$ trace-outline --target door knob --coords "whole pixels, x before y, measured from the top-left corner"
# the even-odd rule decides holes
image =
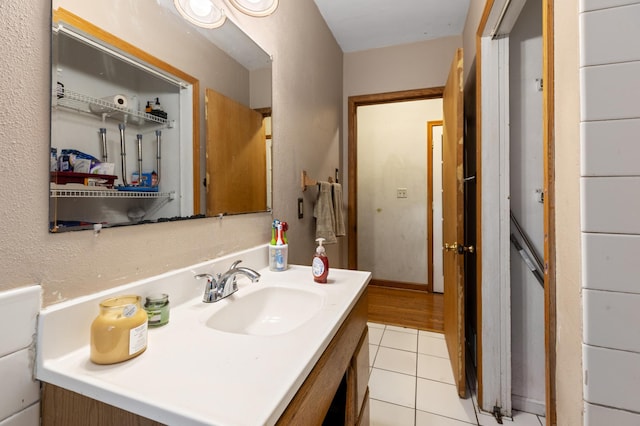
[[[443,247],[445,251],[449,251],[456,252],[459,254],[462,254],[466,252],[470,253],[474,253],[475,252],[475,248],[473,245],[467,246],[460,245],[456,242],[452,244],[445,243]]]
[[[472,245],[468,246],[460,246],[463,252],[474,253],[475,251],[475,247]]]

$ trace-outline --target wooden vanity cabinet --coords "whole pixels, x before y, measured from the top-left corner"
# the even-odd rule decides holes
[[[353,395],[353,401],[352,406],[354,409],[350,414],[354,416],[352,422],[348,420],[346,424],[364,425],[368,425],[368,389],[369,367],[369,355],[368,330],[366,327],[352,360],[352,364],[348,372],[353,379],[347,381],[352,383]],[[363,422],[363,417],[367,417],[367,421]],[[348,395],[347,400],[351,399]]]
[[[368,312],[367,294],[366,289],[349,315],[277,423],[278,426],[298,425],[303,426],[322,425],[332,404],[344,408],[344,424],[348,426],[361,425],[365,426],[369,425],[368,404],[368,386],[369,368],[367,316]],[[340,385],[346,379],[346,395],[339,392]],[[332,421],[331,426],[339,425]],[[339,401],[344,397],[346,401]]]
[[[367,320],[368,309],[366,289],[278,421],[279,426],[299,425],[303,426],[322,425],[332,404],[338,402],[337,406],[344,409],[344,424],[350,426],[369,426],[369,411],[368,388],[369,366]],[[51,384],[43,383],[41,406],[41,426],[115,425],[124,426],[158,426],[162,424]]]

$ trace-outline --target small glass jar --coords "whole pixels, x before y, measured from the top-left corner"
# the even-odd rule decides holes
[[[148,323],[149,327],[158,327],[167,324],[169,320],[169,302],[168,295],[163,293],[164,294],[156,294],[147,296],[144,307],[148,316]]]
[[[141,305],[141,297],[134,295],[125,295],[104,300],[100,304],[100,312],[91,325],[90,360],[97,364],[112,364],[124,361],[137,356],[144,352],[147,346],[147,314]]]

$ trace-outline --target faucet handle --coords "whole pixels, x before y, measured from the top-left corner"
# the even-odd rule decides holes
[[[234,292],[238,290],[237,282],[237,278],[234,274],[231,279],[232,281],[231,280],[232,289]],[[236,268],[242,261],[243,260],[236,260],[235,263],[234,261],[229,269],[230,270],[232,270]]]
[[[201,273],[203,274],[198,274],[193,277],[197,279],[201,279],[205,278],[207,279],[207,283],[204,290],[203,297],[203,301],[207,303],[213,302],[217,300],[216,292],[214,291],[217,286],[217,282],[213,275],[206,273]]]
[[[201,279],[206,278],[208,282],[208,283],[212,283],[214,281],[214,277],[212,274],[204,273],[200,273],[202,274],[197,274],[193,277],[196,279]]]
[[[205,273],[201,273],[194,276],[195,279],[205,279],[206,277],[207,283],[205,287],[205,292],[213,290],[215,286],[216,280],[212,274]]]

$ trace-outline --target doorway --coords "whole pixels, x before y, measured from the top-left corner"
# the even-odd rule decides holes
[[[547,424],[555,424],[555,322],[555,289],[553,245],[554,238],[553,149],[553,49],[552,22],[553,0],[500,0],[487,4],[477,34],[477,75],[478,117],[477,121],[479,185],[478,189],[479,209],[478,228],[483,231],[482,250],[479,254],[478,295],[478,401],[483,410],[509,416],[513,407],[537,413],[546,412]],[[535,272],[520,258],[522,250],[511,244],[516,226],[511,224],[514,211],[532,235],[537,251],[544,251],[544,266]],[[535,281],[543,277],[544,290]]]
[[[443,87],[424,89],[349,97],[348,104],[349,112],[348,116],[349,122],[349,146],[348,150],[349,174],[349,181],[354,183],[349,192],[348,233],[348,268],[353,269],[359,268],[358,255],[358,238],[359,226],[358,221],[359,201],[359,181],[363,177],[359,177],[358,162],[358,109],[362,107],[420,100],[442,99]],[[392,197],[398,197],[397,187],[392,186]],[[426,164],[426,153],[420,161]],[[392,147],[395,141],[391,140],[386,142]],[[426,120],[422,125],[426,127]],[[405,187],[400,185],[401,190]]]
[[[374,229],[368,233],[379,233],[378,227],[366,223],[369,219],[359,216],[359,206],[382,217],[386,212],[389,201],[381,200],[379,205],[366,206],[368,199],[361,197],[362,193],[378,196],[385,186],[391,202],[400,202],[406,208],[412,197],[423,197],[422,205],[414,206],[417,211],[412,217],[420,216],[422,232],[426,234],[426,224],[431,218],[427,213],[426,205],[427,191],[399,181],[395,177],[381,176],[381,181],[368,183],[369,188],[361,188],[360,185],[367,173],[374,169],[400,169],[400,175],[412,175],[411,171],[403,170],[402,164],[390,161],[386,164],[390,167],[358,166],[358,119],[364,108],[382,106],[399,106],[417,101],[441,101],[443,91],[442,87],[349,97],[349,182],[353,182],[349,189],[348,265],[350,269],[363,268],[362,259],[359,259],[359,252],[378,250],[390,251],[388,246],[383,243],[370,244],[364,247],[358,244],[358,234],[363,235],[363,228]],[[399,238],[400,248],[396,250],[406,258],[405,269],[412,269],[413,277],[397,279],[400,275],[396,273],[389,274],[384,269],[379,276],[375,270],[370,288],[370,316],[385,323],[439,331],[443,330],[443,304],[441,295],[434,295],[428,292],[432,283],[430,273],[433,268],[426,269],[425,265],[429,263],[429,252],[433,252],[425,247],[432,239],[425,235],[422,239],[423,248],[420,254],[408,253],[398,235],[394,234],[390,238]],[[430,119],[426,118],[416,124],[422,129],[422,154],[414,155],[415,162],[421,162],[421,168],[425,168],[427,163],[427,123]],[[382,137],[385,149],[392,149],[398,144],[398,133]],[[419,179],[424,189],[428,185],[425,169]],[[367,268],[374,269],[376,262],[365,258],[364,262],[369,262]],[[395,219],[399,226],[406,226],[406,221],[401,219]],[[416,274],[416,264],[422,264],[423,269]],[[386,158],[391,159],[395,158],[394,154],[387,151]],[[358,169],[365,169],[365,173],[360,174]],[[441,118],[441,104],[438,105],[439,110]]]
[[[390,287],[409,288],[421,291],[432,291],[433,230],[441,234],[441,222],[433,219],[431,204],[441,206],[441,196],[433,198],[432,183],[432,147],[428,145],[428,122],[442,119],[442,100],[438,98],[360,106],[357,113],[358,149],[357,167],[358,171],[358,243],[357,258],[358,268],[372,272],[374,283]]]
[[[449,308],[444,310],[444,332],[458,394],[463,398],[466,393],[464,346],[464,281],[463,264],[467,253],[474,254],[474,247],[466,245],[463,230],[464,190],[467,180],[461,173],[463,166],[463,134],[462,49],[458,49],[453,58],[446,87],[431,90],[430,98],[443,97],[442,109],[443,117],[443,188],[442,192],[443,206],[443,216],[451,219],[443,223],[443,240],[450,241],[440,250],[446,250],[446,258],[443,263],[445,293],[444,298],[445,305],[449,300]],[[391,94],[373,95],[362,98],[349,97],[349,180],[351,184],[349,194],[349,267],[354,268],[360,267],[357,255],[359,247],[357,234],[359,219],[358,206],[361,201],[357,195],[360,187],[359,163],[357,153],[360,146],[357,136],[360,128],[358,120],[358,107],[380,103],[401,102],[406,99],[396,93]],[[380,209],[376,208],[374,213],[379,213]],[[377,186],[385,187],[384,182]],[[368,163],[364,167],[371,167]]]

